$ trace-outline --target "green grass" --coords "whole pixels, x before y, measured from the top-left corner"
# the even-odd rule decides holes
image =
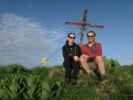
[[[56,66],[51,68],[45,67],[35,67],[31,69],[25,69],[27,68],[21,65],[13,64],[8,65],[0,66],[0,100],[132,100],[133,96],[133,65],[127,65],[121,66],[118,62],[118,61],[111,59],[105,59],[105,63],[107,67],[107,77],[106,79],[102,81],[98,80],[97,76],[94,74],[90,77],[80,72],[78,80],[78,84],[74,86],[64,83],[64,70],[63,66]]]

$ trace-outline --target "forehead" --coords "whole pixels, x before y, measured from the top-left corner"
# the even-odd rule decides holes
[[[94,35],[94,33],[93,32],[89,32],[86,34],[90,35]]]
[[[68,35],[71,37],[75,37],[75,35],[73,34]]]

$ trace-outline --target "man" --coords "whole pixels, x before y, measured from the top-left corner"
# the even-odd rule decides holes
[[[73,33],[68,33],[68,35],[66,43],[63,47],[62,49],[63,53],[64,60],[63,65],[65,68],[65,79],[67,83],[72,83],[73,85],[77,83],[77,76],[79,72],[80,68],[80,60],[81,52],[80,48],[75,42],[75,34]]]
[[[89,31],[87,34],[88,39],[88,43],[83,45],[82,48],[82,53],[83,53],[81,57],[80,56],[80,61],[83,69],[89,74],[91,73],[93,68],[90,67],[92,66],[89,66],[88,62],[91,61],[93,61],[98,65],[96,70],[98,71],[96,72],[100,72],[97,74],[99,74],[101,79],[104,78],[105,74],[106,74],[105,69],[104,63],[102,55],[102,48],[100,43],[96,42],[96,33],[93,31]]]

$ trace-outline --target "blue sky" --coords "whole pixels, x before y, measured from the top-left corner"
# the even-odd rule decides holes
[[[23,64],[27,66],[35,66],[39,65],[39,60],[43,57],[47,56],[52,64],[61,64],[63,60],[61,54],[61,48],[64,44],[67,32],[75,32],[77,35],[77,37],[80,30],[76,27],[66,26],[64,24],[65,21],[76,21],[80,20],[81,15],[84,9],[88,8],[88,20],[92,23],[101,24],[105,26],[105,28],[101,30],[97,29],[89,29],[96,31],[97,35],[97,41],[101,42],[103,46],[103,51],[105,56],[109,58],[113,58],[118,60],[122,64],[133,64],[133,52],[132,54],[133,48],[132,44],[133,42],[133,28],[132,30],[133,23],[133,19],[132,21],[133,15],[132,11],[133,9],[133,0],[0,0],[0,35],[1,33],[0,42],[0,55],[1,57],[0,64],[17,63]],[[54,57],[50,58],[53,53]],[[77,43],[80,40],[76,39]]]

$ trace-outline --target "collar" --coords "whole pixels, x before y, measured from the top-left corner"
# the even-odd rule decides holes
[[[66,46],[75,46],[76,44],[77,43],[73,43],[73,45],[68,45],[68,42],[66,42]]]
[[[94,42],[94,45],[93,43],[92,47],[96,45],[97,43],[98,42]],[[87,42],[85,45],[87,47],[89,47]]]

